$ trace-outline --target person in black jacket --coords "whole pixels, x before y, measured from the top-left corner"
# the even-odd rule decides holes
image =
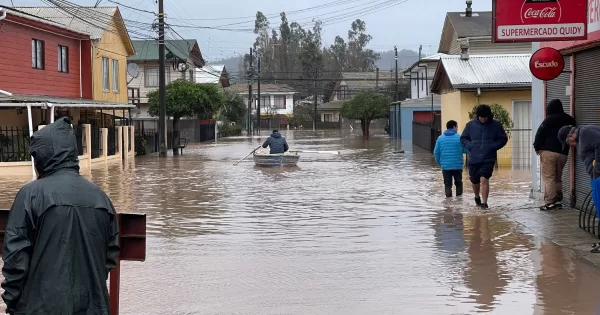
[[[100,188],[79,174],[78,152],[74,133],[69,118],[62,118],[34,133],[31,139],[30,151],[39,178],[26,185],[18,192],[10,211],[5,235],[2,256],[4,263],[2,270],[4,280],[1,285],[4,290],[2,297],[7,307],[6,313],[16,315],[70,315],[74,314],[97,315],[110,315],[107,281],[110,270],[116,267],[119,252],[117,215],[110,200]]]
[[[503,148],[508,143],[508,138],[503,127],[499,122],[495,120],[490,106],[482,104],[477,107],[474,119],[467,123],[460,139],[463,147],[469,151],[468,156],[469,174],[475,196],[475,201],[476,205],[484,209],[488,209],[489,184],[489,180],[492,176],[497,159],[497,151]]]
[[[546,109],[547,117],[538,128],[533,145],[536,152],[540,157],[541,161],[541,170],[544,183],[544,195],[545,205],[539,209],[545,211],[562,208],[561,202],[563,198],[562,183],[562,174],[568,158],[569,150],[568,146],[563,146],[558,138],[559,131],[563,126],[575,125],[575,119],[564,112],[562,101],[555,99],[549,102]]]

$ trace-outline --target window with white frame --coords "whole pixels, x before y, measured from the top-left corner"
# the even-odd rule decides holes
[[[144,69],[145,87],[158,87],[159,85],[159,68],[157,67],[147,67]],[[165,71],[165,79],[167,84],[169,83],[170,79],[170,72],[168,68]]]
[[[102,57],[102,70],[103,86],[103,90],[105,91],[109,91],[110,87],[109,68],[109,59],[106,57]]]
[[[32,66],[34,69],[38,69],[43,70],[44,68],[44,41],[36,39],[32,39]]]
[[[59,72],[68,73],[68,47],[60,45],[58,47],[58,70]]]
[[[274,104],[273,104],[276,109],[286,109],[286,95],[275,95],[274,98]]]
[[[329,113],[331,114],[323,114],[323,121],[326,122],[333,122],[333,114]]]
[[[112,83],[112,87],[114,92],[118,92],[119,90],[119,64],[118,60],[112,60],[112,67],[113,71],[112,74],[112,78],[113,82]]]
[[[266,95],[268,96],[261,96],[260,98],[260,102],[261,110],[266,108],[270,108],[271,106],[271,99],[270,95]]]

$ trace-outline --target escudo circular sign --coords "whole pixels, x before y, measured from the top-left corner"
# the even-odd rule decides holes
[[[556,78],[563,72],[565,64],[563,55],[558,50],[549,47],[545,47],[540,49],[533,54],[530,59],[529,65],[531,73],[537,78],[544,81],[548,81],[552,80]]]

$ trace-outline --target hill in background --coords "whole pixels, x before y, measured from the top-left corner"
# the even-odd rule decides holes
[[[400,70],[404,69],[410,66],[418,60],[418,53],[414,51],[405,49],[398,51],[398,66]],[[242,57],[232,57],[208,63],[213,65],[218,64],[224,64],[228,72],[233,75],[243,75],[240,71],[240,66],[242,61]],[[389,71],[395,69],[394,54],[393,50],[379,52],[381,58],[377,61],[377,65],[380,69],[380,71]]]

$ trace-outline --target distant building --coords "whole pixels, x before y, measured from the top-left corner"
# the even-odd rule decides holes
[[[261,94],[260,98],[261,112],[261,118],[267,118],[272,117],[275,115],[284,115],[290,117],[293,115],[294,105],[294,96],[297,92],[288,85],[282,84],[261,84]],[[247,100],[248,94],[248,84],[235,84],[225,88],[244,96]],[[252,113],[256,115],[256,111],[258,102],[257,96],[258,86],[255,82],[252,88],[253,94],[253,108]]]
[[[205,65],[204,67],[196,69],[195,74],[195,82],[201,84],[218,84],[223,88],[229,87],[230,85],[229,75],[224,65]]]

